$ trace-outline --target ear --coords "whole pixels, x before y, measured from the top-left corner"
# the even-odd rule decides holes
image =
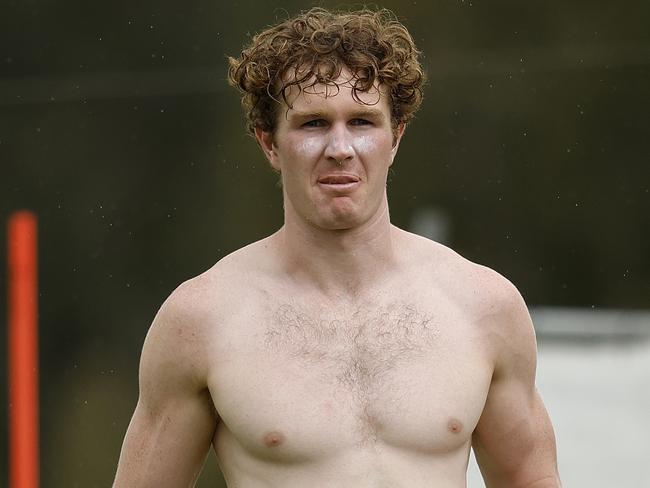
[[[280,165],[277,157],[276,146],[274,145],[273,136],[272,132],[265,131],[258,127],[255,127],[254,131],[256,139],[260,147],[271,165],[276,171],[280,171]]]
[[[406,128],[406,123],[400,123],[397,128],[395,132],[393,144],[391,151],[391,165],[397,153],[398,148],[402,137]]]

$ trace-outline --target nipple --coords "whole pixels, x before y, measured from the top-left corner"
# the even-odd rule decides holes
[[[275,431],[273,431],[268,433],[264,436],[263,441],[266,447],[272,448],[280,445],[285,441],[284,437],[282,433]]]
[[[462,429],[462,424],[459,420],[455,418],[451,418],[448,422],[447,426],[449,431],[455,434],[461,433]]]

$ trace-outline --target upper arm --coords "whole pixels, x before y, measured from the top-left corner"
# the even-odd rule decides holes
[[[536,355],[536,344],[533,326],[523,299],[509,282],[502,282],[498,300],[493,312],[485,317],[485,325],[489,331],[490,343],[494,348],[494,371],[485,407],[473,436],[473,446],[479,466],[488,487],[559,487],[554,434],[550,420],[535,385]]]
[[[207,387],[205,367],[204,344],[200,331],[200,318],[192,309],[192,300],[188,300],[186,285],[182,285],[163,305],[154,320],[145,340],[140,363],[139,384],[139,399],[122,447],[114,487],[168,487],[192,486],[199,473],[210,445],[216,425],[216,416]]]

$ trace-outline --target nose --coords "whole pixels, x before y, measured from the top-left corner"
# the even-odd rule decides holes
[[[351,142],[351,136],[344,125],[335,125],[331,127],[327,144],[324,155],[328,160],[342,166],[343,163],[353,158],[354,154],[354,150]]]

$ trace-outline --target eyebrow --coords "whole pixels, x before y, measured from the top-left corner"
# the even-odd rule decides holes
[[[310,118],[325,118],[327,113],[320,111],[313,111],[303,112],[293,109],[288,111],[288,115],[293,118],[305,119]],[[363,109],[365,110],[356,111],[352,113],[353,118],[380,118],[384,115],[382,111],[377,109]]]
[[[384,115],[383,111],[376,109],[366,109],[353,114],[357,117],[362,118],[379,117],[383,117]]]
[[[326,115],[322,112],[317,111],[307,112],[301,112],[295,110],[295,109],[291,109],[287,111],[287,115],[293,118],[299,118],[303,119],[308,118],[321,118],[325,116]]]

